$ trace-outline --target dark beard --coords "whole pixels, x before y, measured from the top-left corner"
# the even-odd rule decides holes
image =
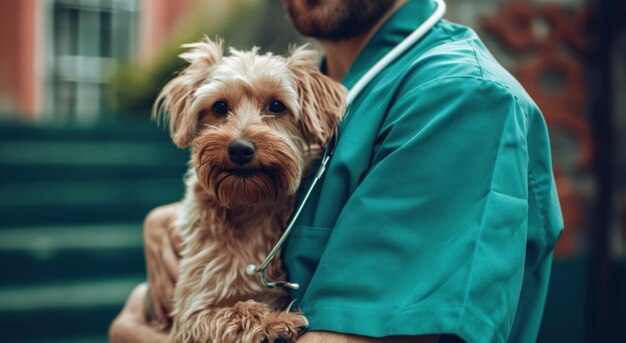
[[[352,38],[366,32],[374,26],[388,11],[395,4],[396,0],[340,0],[333,3],[329,3],[323,0],[304,0],[306,9],[298,8],[293,4],[294,0],[284,0],[289,15],[294,26],[302,35],[322,40],[339,41]]]

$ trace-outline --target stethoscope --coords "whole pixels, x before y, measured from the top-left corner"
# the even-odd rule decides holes
[[[300,284],[283,281],[269,281],[266,277],[266,269],[273,260],[281,248],[294,226],[310,195],[325,171],[328,163],[334,152],[337,143],[338,137],[336,132],[325,150],[319,167],[309,187],[304,195],[300,204],[297,208],[287,226],[283,234],[262,263],[258,266],[251,264],[247,266],[246,270],[247,274],[252,275],[258,274],[263,285],[268,288],[272,288],[283,287],[293,289],[298,289]],[[434,27],[439,20],[443,18],[446,10],[446,6],[443,0],[435,0],[437,7],[433,14],[412,33],[383,57],[366,73],[357,82],[349,91],[347,97],[347,105],[348,109],[352,102],[358,95],[369,83],[376,76],[393,61],[420,40],[428,31]]]

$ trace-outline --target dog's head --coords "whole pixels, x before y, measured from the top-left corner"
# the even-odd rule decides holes
[[[316,65],[317,53],[301,48],[297,49],[288,57],[257,53],[258,49],[247,51],[230,50],[230,56],[223,56],[222,42],[206,39],[201,42],[186,45],[187,51],[179,56],[189,62],[189,66],[163,88],[154,106],[153,116],[169,116],[169,129],[174,143],[180,147],[191,146],[193,163],[200,183],[208,192],[213,193],[223,206],[256,204],[274,200],[280,195],[294,193],[299,184],[307,151],[310,145],[325,145],[332,136],[345,110],[344,87],[319,72]]]

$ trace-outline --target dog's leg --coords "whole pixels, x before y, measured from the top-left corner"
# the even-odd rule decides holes
[[[265,337],[264,342],[272,343],[291,343],[296,341],[302,330],[303,330],[308,326],[308,322],[304,316],[299,313],[285,312],[273,312],[263,318],[263,325],[265,328]]]
[[[274,312],[265,304],[249,301],[239,302],[232,307],[224,308],[214,308],[196,312],[189,316],[175,321],[172,333],[172,337],[176,343],[207,343],[211,342],[230,343],[290,343],[295,341],[302,329],[306,327],[308,323],[304,316],[296,313],[284,312]]]

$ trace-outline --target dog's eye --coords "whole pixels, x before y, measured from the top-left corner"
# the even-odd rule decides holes
[[[274,114],[278,114],[283,113],[286,109],[285,105],[281,102],[277,100],[272,100],[268,107],[269,112],[273,113]]]
[[[227,114],[229,109],[227,103],[223,101],[218,101],[214,103],[212,107],[212,111],[217,115],[219,116],[223,116]]]

